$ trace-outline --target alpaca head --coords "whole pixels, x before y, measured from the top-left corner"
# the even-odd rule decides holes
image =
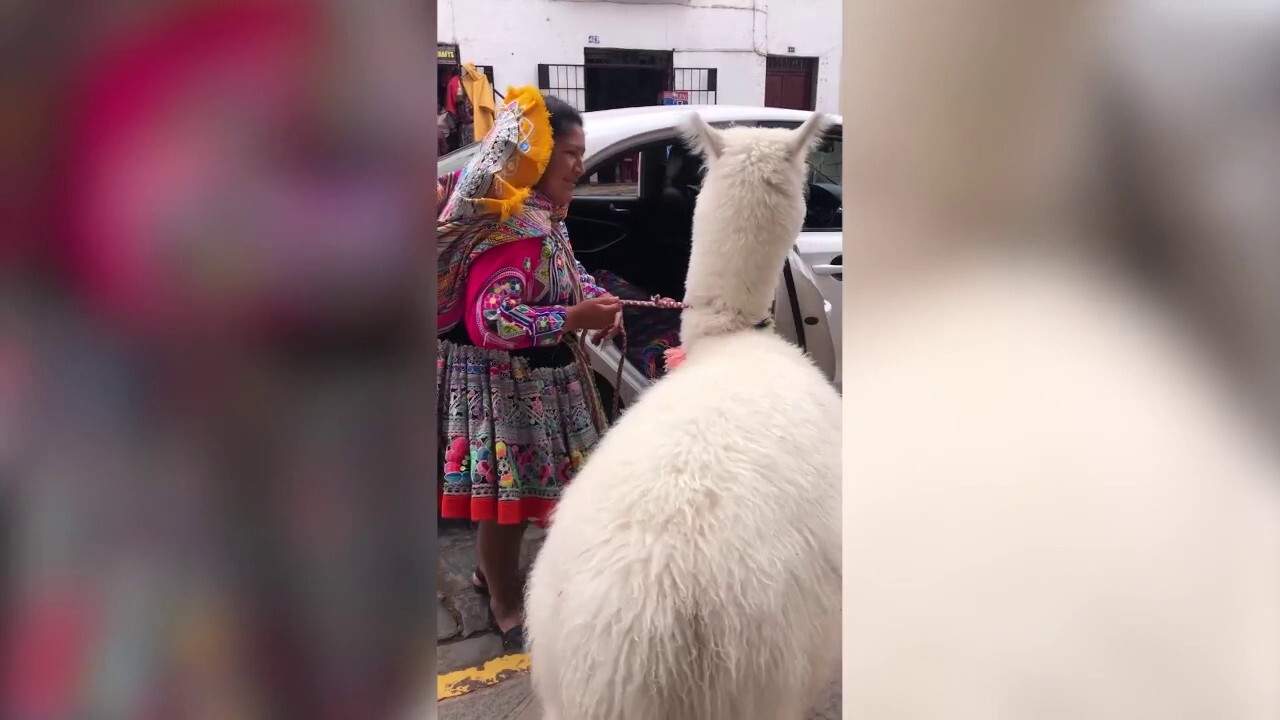
[[[816,113],[797,129],[732,128],[717,131],[695,113],[689,118],[684,129],[687,144],[705,160],[705,178],[694,210],[693,242],[684,300],[692,306],[682,314],[682,342],[687,348],[702,338],[752,328],[768,317],[784,258],[798,237],[805,214],[805,192],[808,180],[807,158],[830,123],[827,117]]]

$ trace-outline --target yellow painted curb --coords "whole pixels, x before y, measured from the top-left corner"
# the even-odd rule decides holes
[[[512,674],[529,670],[530,660],[528,654],[512,654],[493,659],[480,666],[438,675],[437,701],[459,697],[475,690],[497,684]]]

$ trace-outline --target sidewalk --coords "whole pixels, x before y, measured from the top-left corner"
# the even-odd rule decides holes
[[[438,706],[438,720],[541,720],[542,714],[533,696],[527,673],[513,677],[492,687],[476,691],[455,699],[441,701]],[[825,691],[807,720],[838,720],[841,716],[841,689],[837,678]]]
[[[528,675],[524,673],[490,688],[475,691],[459,698],[441,701],[438,706],[438,720],[541,720],[542,715],[533,697]]]

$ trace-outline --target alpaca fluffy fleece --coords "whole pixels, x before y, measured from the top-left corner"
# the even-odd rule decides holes
[[[798,130],[734,129],[717,133],[694,115],[689,136],[707,159],[708,170],[695,212],[694,238],[682,330],[686,359],[645,394],[606,435],[562,497],[549,534],[531,573],[526,620],[534,686],[548,718],[563,720],[794,720],[804,717],[817,690],[837,675],[840,652],[840,397],[796,346],[754,326],[767,316],[785,254],[798,235],[804,212],[805,160],[826,121],[818,116]]]

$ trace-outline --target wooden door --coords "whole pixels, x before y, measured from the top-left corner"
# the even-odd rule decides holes
[[[767,58],[765,98],[765,106],[772,107],[811,111],[815,109],[816,97],[815,98],[817,63],[817,58],[779,57],[771,57]]]

